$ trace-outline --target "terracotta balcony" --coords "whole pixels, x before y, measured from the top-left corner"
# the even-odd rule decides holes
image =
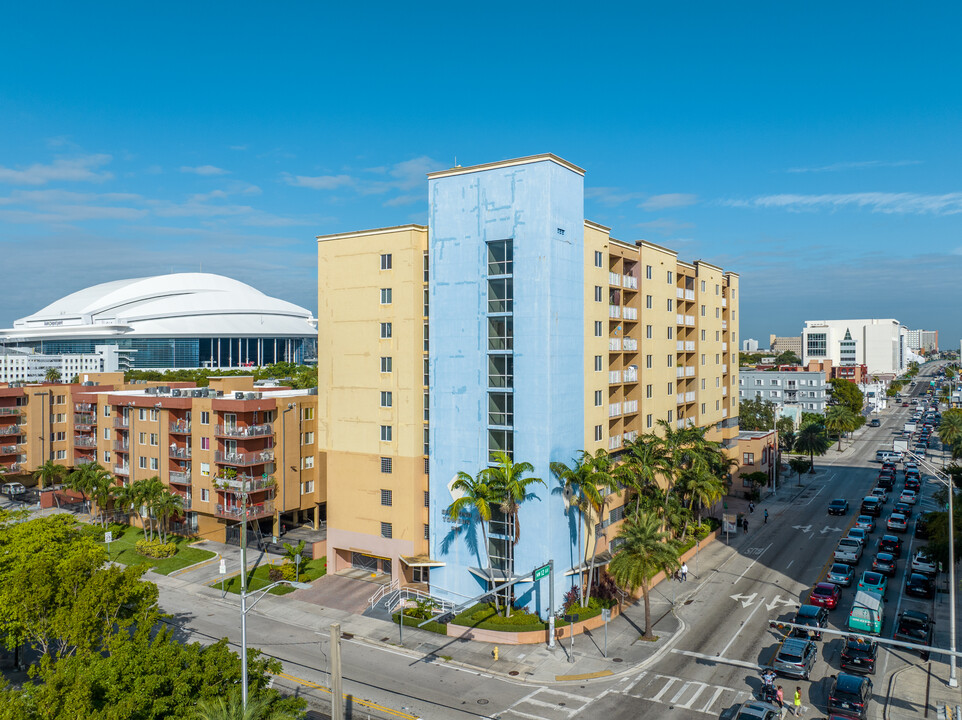
[[[174,458],[186,459],[191,458],[191,447],[179,447],[171,446],[169,449],[169,457]]]
[[[9,425],[7,426],[0,426],[0,436],[17,435],[21,433],[22,429],[20,425]]]
[[[95,437],[88,435],[79,435],[74,437],[74,445],[80,447],[85,447],[96,448],[97,444],[97,441]]]
[[[238,475],[234,478],[216,478],[214,482],[221,485],[225,484],[230,488],[234,490],[245,490],[252,493],[268,489],[275,486],[274,477],[269,475],[265,476]]]
[[[0,416],[22,415],[23,409],[20,407],[0,407]]]
[[[187,422],[175,422],[170,424],[169,428],[169,432],[173,434],[190,434],[191,430],[191,423]]]
[[[257,519],[272,516],[274,512],[274,503],[271,501],[261,503],[249,504],[246,509],[248,519]],[[220,517],[239,520],[244,518],[244,510],[237,505],[228,506],[220,504],[216,504],[216,515]]]
[[[7,446],[0,446],[0,456],[5,455],[10,455],[18,453],[18,449],[16,445],[11,445]]]
[[[187,472],[171,471],[169,474],[169,481],[171,484],[186,485],[191,485],[191,474]]]
[[[241,426],[219,425],[215,426],[216,435],[220,437],[241,438],[264,437],[273,435],[273,427],[270,423],[261,425]]]
[[[259,452],[245,453],[217,451],[215,454],[215,462],[226,465],[241,466],[251,466],[274,461],[274,455],[273,450],[265,450]]]

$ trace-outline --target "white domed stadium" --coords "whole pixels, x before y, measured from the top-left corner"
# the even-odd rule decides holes
[[[243,367],[284,361],[298,363],[313,360],[316,354],[317,325],[309,310],[267,295],[246,284],[220,275],[205,273],[180,273],[102,283],[67,295],[30,316],[16,320],[12,329],[0,332],[3,344],[49,354],[89,353],[98,345],[115,345],[133,368]]]

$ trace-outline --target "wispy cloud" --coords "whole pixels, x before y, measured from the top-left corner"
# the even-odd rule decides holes
[[[637,228],[667,236],[683,229],[690,229],[696,226],[692,223],[677,221],[667,218],[660,218],[655,220],[636,224]]]
[[[915,160],[893,161],[885,161],[874,160],[870,161],[861,161],[839,162],[823,166],[790,168],[785,171],[789,173],[804,173],[835,172],[854,169],[858,169],[884,167],[898,167],[921,164],[921,161]]]
[[[647,197],[645,193],[625,191],[619,188],[613,187],[591,187],[585,189],[585,198],[596,200],[607,206],[614,206],[627,202],[641,200]]]
[[[112,157],[106,154],[94,154],[70,158],[58,157],[50,164],[37,163],[21,169],[16,169],[0,166],[0,182],[15,185],[43,185],[52,181],[95,182],[102,182],[113,177],[112,173],[105,171],[97,171],[96,169],[110,162]]]
[[[197,167],[185,166],[180,167],[180,172],[194,174],[202,176],[216,176],[229,174],[230,171],[225,169],[210,165],[195,166]]]
[[[392,198],[382,203],[386,207],[396,207],[425,201],[427,196],[423,194],[400,195]]]
[[[388,166],[379,166],[362,168],[357,175],[345,173],[314,176],[297,175],[285,172],[281,174],[281,179],[288,185],[326,191],[349,188],[359,196],[398,193],[384,202],[384,206],[391,207],[415,203],[426,199],[426,194],[411,192],[423,187],[428,173],[445,168],[445,164],[426,156],[420,156]],[[375,175],[376,179],[363,175]]]
[[[688,206],[696,203],[698,198],[695,194],[675,193],[669,193],[649,197],[645,201],[641,203],[641,207],[646,210],[658,210],[676,208]]]
[[[850,207],[888,214],[923,214],[948,215],[962,212],[962,192],[933,195],[914,193],[898,193],[867,192],[861,193],[804,195],[800,194],[781,194],[762,196],[746,200],[726,200],[724,204],[735,207],[764,208],[778,208],[793,211],[814,211],[824,209],[833,210]]]
[[[352,176],[344,174],[338,175],[310,176],[294,176],[283,172],[282,177],[287,184],[296,187],[303,187],[318,190],[332,190],[341,187],[354,185],[356,181]]]

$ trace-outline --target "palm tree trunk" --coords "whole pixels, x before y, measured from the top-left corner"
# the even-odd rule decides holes
[[[589,603],[590,599],[595,567],[595,561],[597,554],[597,550],[599,539],[599,532],[595,532],[591,560],[589,566],[589,575],[587,585],[587,589],[582,606],[587,607]],[[601,504],[599,514],[599,525],[604,517],[605,504],[604,500]]]
[[[652,635],[651,615],[649,593],[649,589],[647,583],[643,583],[641,587],[642,591],[644,605],[645,625],[645,629],[643,637],[647,639],[651,639]]]
[[[481,524],[486,560],[487,558],[487,565],[488,579],[492,586],[496,585],[493,579],[493,568],[491,560],[490,548],[488,538],[485,521],[482,519],[480,524]],[[497,595],[495,592],[494,597],[494,601],[496,613],[500,616],[499,605]]]

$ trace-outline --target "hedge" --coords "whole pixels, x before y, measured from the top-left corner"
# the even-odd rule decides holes
[[[157,559],[173,557],[177,551],[177,546],[174,542],[163,543],[159,540],[140,540],[136,542],[135,548],[138,553],[146,557]]]

